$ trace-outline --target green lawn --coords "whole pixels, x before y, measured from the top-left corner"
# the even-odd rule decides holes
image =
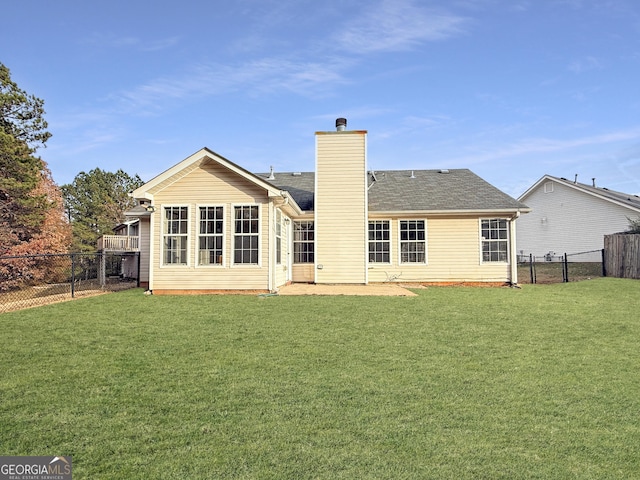
[[[74,479],[358,479],[377,478],[400,479],[619,479],[640,478],[640,282],[606,278],[576,283],[526,286],[521,289],[440,287],[417,290],[418,297],[271,297],[241,296],[151,297],[134,290],[0,315],[1,346],[0,351],[0,455],[73,455]]]

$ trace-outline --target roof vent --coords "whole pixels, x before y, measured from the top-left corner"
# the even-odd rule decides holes
[[[339,131],[344,131],[346,128],[347,123],[347,119],[345,118],[337,118],[336,121],[336,130]]]
[[[411,174],[410,178],[412,179],[415,179],[416,178],[413,170],[412,169]]]
[[[274,167],[272,166],[270,166],[270,173],[268,179],[269,180],[273,180],[275,179],[274,172]]]
[[[439,173],[443,174],[447,174],[450,173],[448,169],[441,169],[440,168]]]
[[[592,179],[592,185],[595,189],[596,185],[596,179],[594,176]]]
[[[303,174],[300,172],[294,172],[293,171],[292,176],[300,176]]]

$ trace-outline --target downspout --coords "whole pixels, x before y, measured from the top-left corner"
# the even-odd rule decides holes
[[[155,231],[155,210],[150,214],[149,227],[149,248],[148,287],[148,291],[153,292],[153,284],[155,265],[156,265],[154,257]],[[158,264],[159,266],[160,259],[158,259]],[[158,240],[161,242],[161,239]],[[158,234],[160,235],[160,231]]]
[[[510,257],[511,277],[510,282],[512,286],[517,286],[518,282],[517,265],[516,236],[516,221],[520,216],[520,211],[517,211],[512,217],[509,222],[510,226]]]

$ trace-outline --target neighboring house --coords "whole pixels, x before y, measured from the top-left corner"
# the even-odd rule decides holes
[[[636,195],[627,194],[596,186],[595,181],[590,185],[548,175],[545,175],[518,198],[532,208],[532,212],[520,220],[517,225],[518,253],[526,257],[530,255],[555,260],[566,254],[575,254],[583,252],[593,252],[579,257],[584,261],[601,261],[601,254],[593,251],[603,249],[604,235],[625,231],[629,226],[629,219],[637,219],[640,214],[640,198]]]
[[[132,195],[140,204],[126,215],[139,221],[142,283],[155,293],[191,293],[233,290],[273,291],[289,282],[312,282],[320,284],[365,284],[373,282],[516,282],[515,220],[529,208],[467,170],[367,171],[367,131],[345,131],[346,121],[339,119],[336,132],[316,132],[316,172],[253,174],[205,147],[135,190]]]

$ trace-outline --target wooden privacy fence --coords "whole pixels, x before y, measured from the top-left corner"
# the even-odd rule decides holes
[[[605,235],[604,240],[604,257],[606,276],[624,278],[640,279],[640,234],[632,234],[620,233],[618,234]]]

